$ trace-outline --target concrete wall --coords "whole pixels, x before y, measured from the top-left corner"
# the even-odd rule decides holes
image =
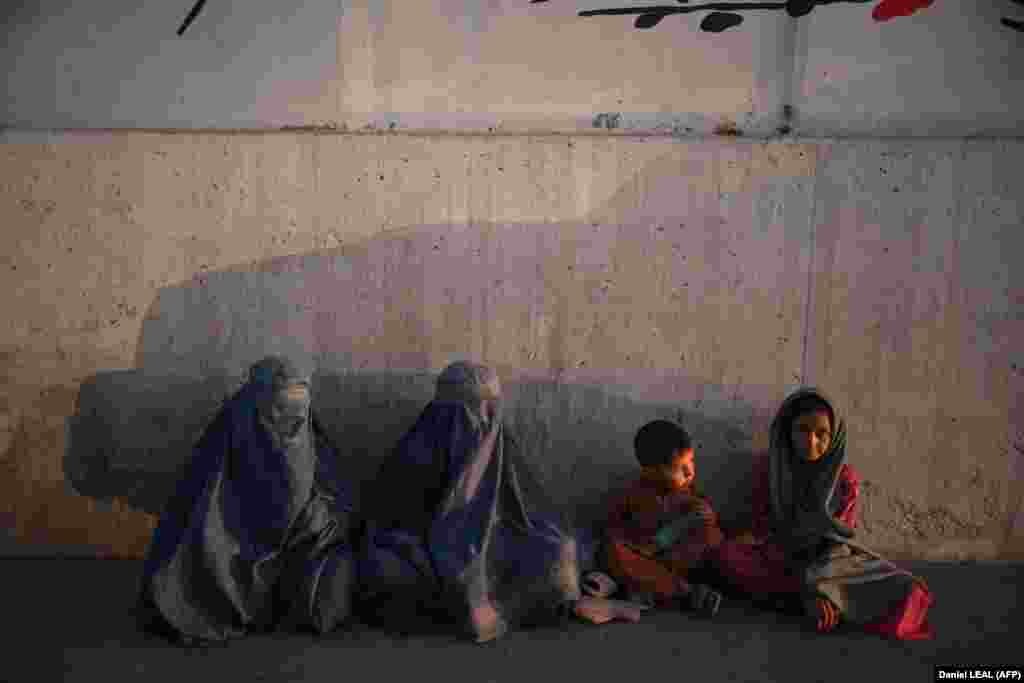
[[[5,525],[22,540],[141,552],[152,519],[131,509],[158,511],[169,478],[212,411],[251,361],[272,350],[294,354],[317,367],[317,406],[341,446],[354,480],[364,479],[430,395],[430,374],[464,354],[496,365],[511,385],[509,415],[548,480],[589,515],[606,488],[631,471],[630,435],[643,421],[658,416],[678,417],[698,435],[701,473],[730,516],[743,509],[750,449],[763,446],[772,410],[802,380],[833,390],[850,416],[852,458],[865,478],[865,539],[885,549],[922,556],[999,556],[1021,548],[1022,286],[1010,256],[1021,251],[1023,205],[1008,182],[1022,149],[1019,142],[740,143],[561,137],[535,138],[351,136],[298,133],[232,135],[72,134],[48,144],[6,144],[0,166],[5,231],[0,289],[11,294],[1,338]]]
[[[268,352],[288,352],[317,368],[316,404],[357,482],[365,479],[431,394],[432,374],[457,357],[473,357],[497,366],[509,387],[509,419],[547,480],[589,519],[597,516],[604,491],[632,472],[631,434],[658,415],[680,419],[698,436],[700,472],[728,518],[744,515],[750,452],[765,445],[768,421],[782,397],[801,382],[820,383],[839,399],[851,422],[851,458],[864,476],[864,539],[882,550],[920,557],[1008,557],[1024,554],[1021,482],[1024,465],[1024,286],[1010,259],[1023,248],[1021,192],[1010,185],[1021,159],[1022,92],[1012,84],[1024,41],[997,21],[1014,6],[946,2],[912,17],[875,25],[866,4],[826,4],[798,21],[778,12],[747,13],[742,25],[718,35],[701,32],[699,14],[668,17],[651,30],[634,30],[632,16],[580,17],[573,3],[297,3],[285,13],[276,3],[210,3],[181,39],[173,34],[189,7],[44,2],[9,4],[0,56],[7,65],[0,167],[0,288],[5,296],[0,346],[0,554],[74,552],[140,555],[175,472],[209,417],[249,364]],[[223,129],[168,132],[41,131],[92,127]]]

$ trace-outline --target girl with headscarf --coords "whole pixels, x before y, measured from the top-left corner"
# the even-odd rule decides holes
[[[900,639],[924,639],[933,636],[926,614],[934,599],[925,582],[854,541],[860,478],[846,460],[846,426],[831,401],[818,389],[802,388],[785,399],[771,426],[769,455],[756,461],[754,471],[752,543],[736,539],[724,542],[714,555],[718,571],[728,585],[761,601],[797,604],[815,620],[819,632],[831,631],[840,621],[857,625],[866,631]]]
[[[248,382],[226,403],[200,439],[157,526],[144,565],[140,597],[141,614],[146,625],[160,629],[185,644],[222,642],[250,631],[264,631],[285,626],[312,628],[322,634],[349,617],[352,558],[348,540],[352,497],[336,475],[337,454],[310,410],[310,378],[285,358],[270,356],[251,367]]]
[[[580,601],[579,546],[571,525],[536,480],[501,418],[501,387],[497,375],[485,366],[459,361],[447,367],[438,378],[435,395],[383,465],[367,495],[365,544],[360,558],[361,610],[371,622],[406,627],[423,620],[461,625],[480,643],[499,638],[510,626],[551,622],[573,612],[592,620],[606,620],[623,615],[612,602]]]

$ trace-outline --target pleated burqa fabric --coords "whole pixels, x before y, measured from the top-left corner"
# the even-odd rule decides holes
[[[411,429],[404,435],[370,487],[366,510],[367,534],[360,562],[362,602],[374,617],[399,621],[419,618],[446,619],[465,626],[478,642],[498,638],[508,627],[558,618],[580,597],[577,537],[565,511],[555,504],[534,476],[502,422],[500,381],[486,366],[460,362],[451,365],[439,376],[435,397],[424,409]]]
[[[351,493],[337,475],[337,454],[310,410],[310,379],[285,358],[268,357],[251,367],[248,382],[227,402],[199,440],[184,473],[157,526],[144,564],[140,600],[144,622],[162,626],[183,640],[219,641],[277,627],[305,627],[328,632],[350,615],[354,563],[350,539]]]

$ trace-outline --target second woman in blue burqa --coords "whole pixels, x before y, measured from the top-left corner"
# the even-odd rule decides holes
[[[407,623],[416,619],[447,620],[463,626],[479,643],[500,637],[510,626],[554,620],[570,613],[580,596],[577,542],[570,523],[539,484],[502,421],[500,381],[492,369],[461,361],[446,368],[438,379],[435,396],[402,438],[369,487],[366,510],[368,522],[360,566],[362,612],[378,622]]]

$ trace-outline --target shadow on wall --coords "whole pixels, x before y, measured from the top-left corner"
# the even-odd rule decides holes
[[[78,493],[100,500],[122,499],[154,515],[159,512],[190,450],[224,398],[237,388],[249,365],[269,353],[285,354],[315,369],[314,407],[342,455],[342,470],[359,488],[432,396],[434,376],[428,372],[459,358],[504,359],[494,366],[505,382],[507,422],[554,494],[575,509],[582,523],[600,519],[607,491],[637,471],[631,445],[634,433],[648,419],[669,418],[679,420],[698,442],[698,475],[727,523],[747,510],[751,441],[767,425],[766,402],[774,401],[775,388],[716,384],[684,370],[692,339],[675,333],[691,327],[701,308],[721,297],[721,274],[736,268],[715,207],[680,205],[671,159],[655,161],[646,168],[650,183],[626,183],[608,202],[581,222],[500,225],[491,223],[421,225],[329,249],[199,274],[191,281],[162,288],[146,315],[137,345],[135,370],[102,373],[83,384],[66,441],[65,477]],[[745,276],[785,282],[786,262],[761,259],[767,242],[799,246],[805,238],[783,221],[775,228],[751,232],[744,243],[754,261],[746,264]],[[653,291],[664,281],[677,284],[676,293],[651,310],[663,336],[623,338],[619,331],[641,327],[635,292]],[[608,370],[586,367],[578,349],[583,334],[587,353],[603,359]],[[658,250],[672,256],[652,274],[650,258]],[[699,256],[701,271],[688,264],[686,255]]]
[[[194,444],[216,413],[224,397],[231,390],[226,376],[214,376],[198,380],[141,369],[104,372],[83,383],[78,398],[78,411],[69,419],[64,460],[65,476],[78,493],[103,501],[119,498],[134,507],[157,515],[172,490],[180,471]]]
[[[331,252],[278,259],[246,269],[206,273],[195,281],[162,289],[142,325],[135,369],[99,373],[81,386],[75,415],[69,420],[64,465],[66,479],[77,492],[98,500],[120,499],[151,514],[158,514],[194,444],[225,398],[238,389],[249,365],[268,353],[284,353],[314,369],[314,407],[342,455],[342,470],[359,489],[432,397],[434,378],[427,370],[438,355],[465,356],[480,331],[467,331],[463,341],[452,341],[450,329],[487,310],[487,287],[470,285],[498,276],[510,287],[509,302],[555,300],[563,293],[546,291],[553,279],[538,275],[546,249],[535,243],[524,245],[535,257],[506,270],[479,254],[481,272],[443,262],[435,270],[423,271],[419,254],[435,252],[430,246],[446,239],[451,253],[494,249],[485,236],[494,226],[469,232],[462,226],[436,226]],[[673,375],[664,401],[636,400],[626,390],[594,381],[559,380],[568,351],[549,338],[546,353],[556,370],[539,379],[522,376],[515,367],[496,366],[506,382],[506,421],[523,444],[527,456],[558,497],[575,509],[582,523],[599,519],[608,490],[636,471],[631,442],[636,429],[649,419],[670,418],[680,421],[699,443],[698,472],[726,522],[744,512],[747,501],[750,444],[758,410],[730,390],[681,375],[676,369],[627,373],[624,380],[643,387]],[[435,332],[422,317],[435,296],[442,299],[444,329]],[[513,232],[533,242],[551,235],[550,225],[532,232],[518,227]],[[673,386],[702,397],[694,404],[674,397]],[[521,311],[527,320],[543,314],[533,303]],[[492,310],[511,305],[490,299]]]
[[[559,501],[563,501],[583,525],[601,520],[609,493],[637,472],[631,445],[635,430],[647,420],[662,418],[678,420],[688,428],[698,445],[698,473],[726,523],[742,516],[749,502],[749,450],[741,446],[751,438],[733,424],[665,404],[640,403],[597,387],[525,380],[506,385],[505,423],[522,444],[524,453]],[[82,386],[78,412],[70,419],[65,460],[66,477],[78,493],[98,500],[123,499],[133,507],[159,515],[194,444],[237,383],[225,375],[196,380],[141,369],[101,373]],[[342,473],[354,484],[358,505],[359,491],[432,396],[435,375],[427,373],[391,373],[356,371],[347,374],[317,373],[314,377],[314,409],[340,453]]]

